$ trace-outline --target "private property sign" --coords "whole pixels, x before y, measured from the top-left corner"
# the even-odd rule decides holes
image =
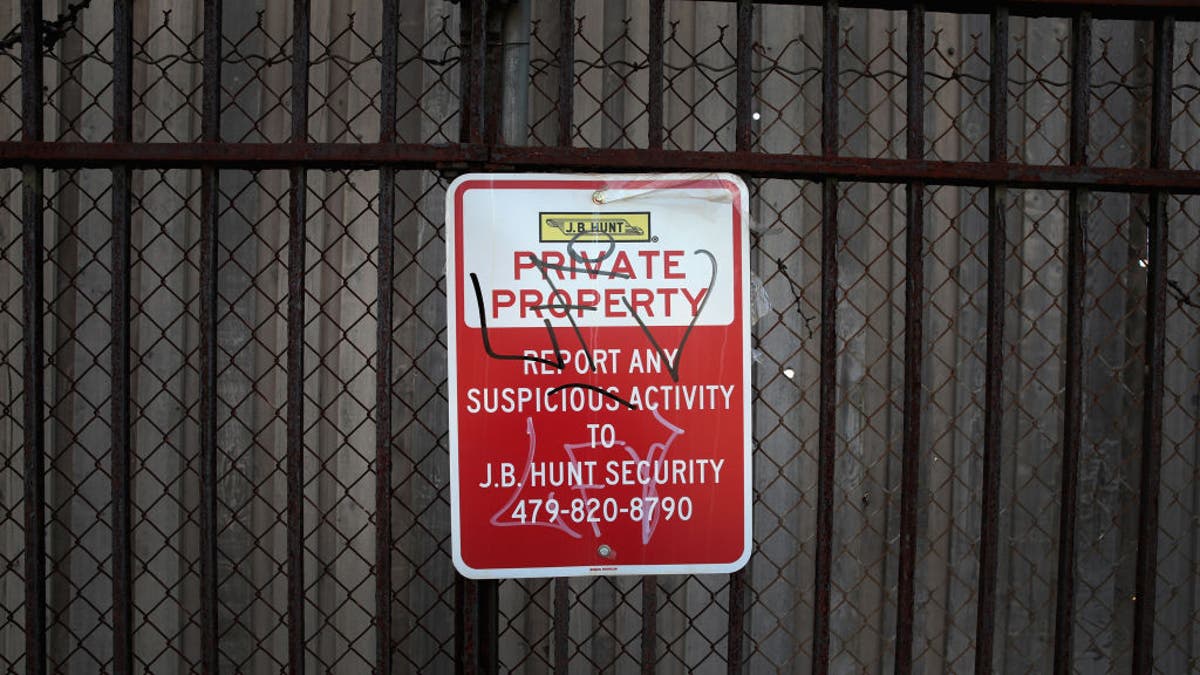
[[[747,194],[743,183],[733,175],[604,175],[468,174],[454,181],[447,194],[447,272],[452,538],[454,565],[466,576],[476,578],[582,575],[732,572],[746,564],[751,544],[750,421]]]

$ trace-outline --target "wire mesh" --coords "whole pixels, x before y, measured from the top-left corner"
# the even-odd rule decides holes
[[[393,513],[392,532],[396,554],[391,572],[394,621],[391,649],[396,667],[409,672],[444,671],[454,666],[455,587],[450,552],[449,461],[448,457],[446,380],[444,199],[448,182],[429,172],[400,172],[395,179],[397,222],[388,224],[394,237],[396,255],[393,294],[395,301],[394,328],[392,332],[393,366]]]
[[[110,302],[112,271],[110,267],[110,173],[102,170],[55,171],[56,184],[47,194],[47,214],[59,224],[46,236],[47,278],[45,316],[48,322],[45,361],[47,365],[46,427],[49,444],[47,462],[47,593],[53,608],[48,611],[49,639],[59,647],[48,654],[51,670],[106,669],[112,657],[112,603],[109,450],[111,446]]]
[[[1005,645],[1021,645],[1021,649],[1000,649],[996,655],[996,669],[1002,673],[1049,669],[1053,650],[1056,576],[1064,404],[1063,399],[1065,350],[1061,336],[1065,334],[1065,285],[1067,194],[1058,191],[1026,190],[1012,192],[1007,238],[1013,249],[1008,257],[1005,343],[1013,345],[1004,362],[1005,397],[1003,447],[1014,449],[1002,468],[1000,525],[1001,547],[998,597],[1003,599],[997,609],[996,630]]]
[[[800,180],[751,180],[754,334],[754,556],[747,572],[746,669],[809,672],[813,649],[821,331],[837,334],[836,446],[831,629],[833,673],[891,669],[896,653],[905,281],[913,264],[925,271],[914,657],[921,671],[964,672],[974,667],[981,508],[987,290],[987,189],[931,185],[927,187],[923,261],[905,261],[904,185],[845,182],[839,188],[837,322],[821,323],[820,185]],[[400,672],[449,672],[460,659],[454,625],[471,611],[456,600],[449,534],[444,196],[458,167],[396,171],[389,186],[377,170],[309,172],[306,185],[303,463],[304,653],[310,669],[368,673],[381,646]],[[225,169],[220,172],[217,223],[217,465],[218,646],[222,671],[280,671],[288,661],[286,513],[287,172]],[[199,668],[199,177],[194,169],[135,171],[133,223],[134,655],[140,670],[185,673]],[[113,645],[110,510],[111,175],[107,169],[70,169],[46,172],[47,580],[51,671],[109,670]],[[1009,188],[1003,209],[1007,216],[999,595],[995,631],[997,672],[1046,671],[1053,656],[1064,401],[1067,192]],[[1129,668],[1132,648],[1146,320],[1148,197],[1096,192],[1087,201],[1082,447],[1076,555],[1074,662],[1080,672]],[[548,672],[557,666],[561,626],[568,670],[725,671],[733,584],[727,576],[656,578],[651,609],[638,579],[529,580],[500,583],[497,662],[502,671]],[[433,1],[400,9],[397,71],[384,74],[376,3],[316,4],[310,46],[309,141],[370,144],[379,137],[381,77],[397,78],[397,142],[436,145],[460,141],[466,48],[459,4]],[[1199,201],[1169,198],[1166,384],[1155,652],[1160,673],[1196,670],[1197,558],[1200,274]],[[559,26],[557,8],[535,2],[527,77],[504,83],[526,91],[529,144],[555,145],[563,40],[573,45],[571,144],[588,148],[648,148],[651,90],[648,18],[609,3],[578,0],[575,21]],[[23,673],[24,580],[20,174],[2,171],[0,192],[0,668]],[[732,152],[736,133],[736,9],[731,2],[666,2],[662,93],[666,149]],[[822,129],[821,8],[757,5],[752,16],[752,148],[767,154],[818,154]],[[865,160],[905,156],[905,13],[844,8],[838,27],[838,151]],[[286,6],[225,3],[220,118],[222,141],[279,143],[289,140],[292,37]],[[926,158],[950,162],[987,161],[990,33],[985,15],[931,14],[926,21]],[[158,3],[143,8],[134,33],[134,140],[173,144],[199,140],[202,34],[200,15]],[[1067,164],[1071,45],[1068,19],[1013,17],[1009,24],[1008,152],[1014,163]],[[1148,167],[1152,34],[1149,21],[1102,21],[1095,22],[1089,78],[1092,165]],[[112,136],[112,18],[87,2],[69,6],[45,47],[46,139],[106,141]],[[1200,28],[1178,22],[1173,70],[1171,167],[1200,169]],[[20,138],[20,43],[0,45],[0,139]],[[393,299],[391,398],[375,399],[377,304],[381,291]],[[391,407],[392,475],[379,477],[373,454],[380,405]],[[393,288],[378,289],[380,227],[395,245]],[[378,646],[376,585],[382,582],[392,609],[391,633]],[[392,569],[375,569],[375,527],[391,527]],[[377,521],[375,483],[384,478],[391,491],[391,523]],[[654,609],[653,664],[642,663],[643,619]],[[395,191],[396,219],[379,222],[380,189]],[[0,12],[1,32],[18,23],[15,8]]]
[[[1162,673],[1196,668],[1200,661],[1189,649],[1195,630],[1183,617],[1195,614],[1197,597],[1187,586],[1199,569],[1193,553],[1198,545],[1195,506],[1200,495],[1200,458],[1195,454],[1200,438],[1195,418],[1200,402],[1200,365],[1196,364],[1198,342],[1196,323],[1200,318],[1200,228],[1195,227],[1200,220],[1200,203],[1194,198],[1171,198],[1167,207],[1170,229],[1166,369],[1167,373],[1164,420],[1163,491],[1160,503],[1158,598],[1159,616],[1155,626],[1156,669]]]
[[[20,329],[22,313],[21,300],[22,237],[13,224],[19,222],[21,193],[20,176],[16,171],[0,171],[0,219],[5,225],[0,231],[0,349],[4,353],[0,363],[0,440],[0,514],[0,542],[24,542],[23,452],[24,434],[22,411],[24,406],[21,365],[24,357],[24,344]],[[24,672],[24,586],[25,547],[8,545],[0,549],[0,622],[0,666],[15,673]]]
[[[199,441],[198,302],[198,176],[196,171],[163,170],[134,173],[132,228],[139,236],[133,243],[131,344],[133,348],[131,376],[134,416],[133,536],[140,544],[135,549],[133,580],[135,657],[141,670],[160,672],[197,670],[201,658],[199,640],[199,471],[197,451]]]

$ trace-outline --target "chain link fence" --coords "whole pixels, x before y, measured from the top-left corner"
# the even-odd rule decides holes
[[[994,34],[989,14],[923,14],[922,128],[926,159],[945,163],[946,184],[923,184],[921,260],[906,260],[906,183],[852,178],[836,183],[836,320],[823,320],[823,181],[751,174],[754,341],[754,557],[738,575],[499,581],[491,622],[450,562],[446,376],[444,191],[470,163],[301,169],[221,165],[215,184],[215,645],[206,642],[204,565],[204,171],[195,164],[132,170],[129,347],[131,559],[132,670],[161,673],[201,671],[210,647],[222,672],[279,672],[301,663],[315,672],[449,672],[482,662],[500,671],[629,671],[968,672],[977,667],[982,545],[989,527],[997,541],[992,635],[995,672],[1048,672],[1057,655],[1062,508],[1074,508],[1071,667],[1081,673],[1129,671],[1134,663],[1142,486],[1154,199],[1146,193],[1024,184],[997,190],[999,220],[990,203],[993,180],[960,181],[999,144],[1013,165],[1071,165],[1072,18],[1006,16],[1005,125],[991,119]],[[469,140],[472,105],[483,106],[486,144],[638,151],[751,151],[763,156],[822,155],[824,53],[837,53],[835,148],[866,166],[907,157],[909,12],[836,8],[830,31],[821,7],[755,4],[750,15],[750,110],[739,110],[738,5],[674,0],[661,4],[661,24],[635,3],[575,0],[568,24],[555,3],[532,3],[527,41],[509,41],[503,22],[521,3],[491,3],[483,48],[471,42],[474,3],[401,2],[388,74],[386,2],[312,2],[303,122],[309,144],[374,144],[382,137],[437,149]],[[0,182],[0,668],[27,673],[28,586],[44,583],[46,666],[51,672],[112,672],[120,647],[115,607],[113,492],[114,182],[111,169],[58,164],[43,170],[40,269],[26,269],[21,162],[9,161]],[[1165,216],[1161,457],[1151,624],[1155,671],[1172,674],[1200,670],[1200,199],[1185,193],[1162,196]],[[1200,21],[1174,21],[1166,166],[1152,167],[1155,12],[1132,19],[1090,20],[1086,167],[1200,170]],[[225,2],[220,24],[219,141],[230,144],[293,142],[295,40],[291,5]],[[201,6],[154,0],[133,8],[131,141],[182,146],[204,140],[204,13]],[[104,143],[115,138],[113,2],[86,0],[44,12],[41,117],[46,141]],[[989,311],[989,233],[1003,231],[997,514],[991,523],[985,506]],[[1068,435],[1071,211],[1076,198],[1084,216],[1077,497],[1064,497],[1063,466]],[[915,521],[904,521],[906,285],[920,266],[920,427]],[[40,274],[45,475],[27,476],[25,286]],[[0,139],[23,140],[20,2],[0,14]],[[27,485],[43,481],[45,579],[28,579]],[[831,566],[821,570],[821,425],[833,425]],[[299,493],[289,492],[289,384],[301,384]],[[906,617],[900,592],[902,537],[914,526],[913,613]],[[821,415],[822,342],[833,332],[834,415]],[[301,247],[303,325],[289,322],[291,246]],[[569,138],[561,138],[563,62],[570,64]],[[484,101],[471,93],[474,49],[483,55]],[[379,528],[390,536],[390,568],[379,567]],[[288,372],[293,336],[303,351],[303,373]],[[516,115],[527,124],[511,139],[498,121]],[[749,147],[739,147],[739,115],[749,118]],[[897,635],[911,630],[912,655],[897,652]],[[528,71],[505,70],[510,54],[527,58]],[[390,453],[390,475],[379,475],[378,446]],[[828,662],[816,657],[824,612]],[[381,371],[380,316],[391,362]],[[828,584],[829,607],[816,602],[819,585]],[[546,158],[541,169],[580,168]],[[390,507],[381,523],[380,480]]]

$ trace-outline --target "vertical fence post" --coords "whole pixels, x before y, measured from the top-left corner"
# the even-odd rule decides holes
[[[303,469],[304,447],[304,335],[306,220],[306,168],[297,166],[290,169],[288,255],[287,262],[288,289],[287,298],[287,397],[286,438],[288,648],[288,666],[290,675],[302,675],[305,668],[305,646],[306,638],[304,622],[305,599],[304,568],[304,484]],[[291,143],[307,142],[310,0],[293,0],[293,17],[291,100]]]
[[[489,47],[487,26],[494,15],[499,20],[499,10],[493,15],[486,0],[479,0],[474,6],[472,34],[473,40],[470,46],[473,57],[479,67],[477,87],[480,94],[480,102],[475,109],[478,141],[494,147],[497,143],[499,123],[500,95],[498,89],[500,65],[498,56]],[[479,672],[490,675],[498,672],[499,654],[499,581],[495,579],[477,581],[477,652]]]
[[[218,649],[217,552],[217,348],[217,265],[219,170],[212,163],[201,167],[199,316],[200,320],[200,474],[201,480],[200,525],[201,629],[202,673],[214,675],[219,671]],[[201,138],[204,143],[218,143],[220,138],[221,44],[222,0],[204,0],[203,62],[201,124]]]
[[[487,4],[484,0],[463,0],[461,7],[461,34],[464,63],[460,114],[462,121],[460,141],[477,145],[484,142],[484,82],[486,63],[486,38]],[[465,578],[455,572],[455,673],[472,675],[480,670],[482,656],[480,642],[484,637],[481,633],[481,611],[488,608],[484,606],[482,583]]]
[[[570,147],[573,141],[572,132],[574,109],[574,29],[575,25],[574,0],[559,0],[558,98],[557,105],[557,124],[556,144],[561,147]],[[568,578],[560,577],[553,581],[553,640],[554,672],[558,675],[565,675],[569,669],[570,587]],[[647,629],[645,609],[643,605],[642,651],[643,657],[642,669],[645,673],[647,648],[653,655],[653,633],[650,637],[651,645],[647,647]],[[643,580],[643,599],[647,591]],[[655,87],[652,80],[650,87],[652,93]],[[653,134],[653,122],[649,133]]]
[[[455,651],[456,655],[455,670],[456,675],[472,675],[478,671],[476,639],[477,586],[475,582],[456,573],[455,582]]]
[[[1003,415],[1003,362],[1007,228],[1006,211],[1007,191],[1004,185],[992,185],[988,189],[988,221],[986,374],[984,412],[984,433],[979,566],[979,600],[977,613],[975,675],[985,675],[992,672],[994,649],[999,537],[999,499],[1001,476],[1001,434]],[[996,163],[1007,163],[1008,65],[1009,12],[1005,5],[994,7],[990,20],[990,56],[989,161]]]
[[[1079,456],[1081,442],[1082,336],[1085,251],[1084,246],[1084,227],[1087,217],[1088,190],[1072,187],[1069,198],[1067,230],[1066,349],[1063,448],[1056,599],[1054,666],[1054,675],[1065,675],[1071,671],[1074,620],[1075,552]],[[1091,12],[1084,11],[1072,18],[1072,45],[1070,101],[1069,160],[1074,167],[1087,164],[1089,80],[1091,56]]]
[[[814,560],[814,603],[812,671],[815,675],[828,675],[830,662],[830,623],[832,576],[832,526],[836,443],[837,350],[838,238],[838,181],[832,177],[822,180],[821,207],[821,274],[819,406],[816,545]],[[826,0],[823,7],[821,140],[822,156],[827,159],[835,157],[838,151],[838,87],[839,9],[838,0]]]
[[[648,84],[648,148],[656,150],[662,150],[664,137],[663,110],[664,70],[664,0],[651,0],[649,9]],[[657,636],[658,594],[657,578],[653,576],[644,576],[641,582],[642,626],[641,639],[641,670],[644,675],[652,675],[657,664]]]
[[[463,141],[476,144],[484,142],[484,110],[485,106],[484,93],[486,58],[486,38],[487,4],[486,0],[463,0],[461,17],[462,33],[465,39],[462,49],[465,66],[463,76],[464,94],[461,100],[464,129]]]
[[[752,147],[752,111],[753,89],[752,55],[753,27],[753,3],[749,0],[737,0],[736,15],[735,149],[739,152],[749,152]],[[747,567],[731,574],[729,581],[729,604],[727,646],[727,670],[731,675],[742,671],[745,660],[745,623],[747,587]]]
[[[915,570],[920,459],[921,371],[923,344],[922,299],[923,289],[924,183],[910,181],[906,187],[906,219],[904,381],[899,558],[895,671],[898,675],[911,674],[913,665]],[[907,33],[907,117],[906,154],[908,159],[924,159],[924,92],[925,8],[919,3],[909,7]]]
[[[574,29],[575,25],[574,0],[559,0],[559,21],[560,39],[558,56],[559,64],[558,101],[557,100],[558,122],[557,145],[567,147],[572,146],[572,130],[574,110]]]
[[[44,280],[42,271],[44,251],[43,204],[43,180],[41,167],[27,162],[22,167],[22,275],[22,306],[24,361],[23,366],[24,388],[23,396],[24,476],[25,648],[26,674],[39,675],[46,673],[46,546],[45,529],[44,454],[46,450],[44,420]],[[37,0],[21,0],[22,141],[30,142],[43,140],[43,75],[42,70],[41,2]]]
[[[648,77],[648,148],[653,149],[662,149],[664,140],[663,100],[664,80],[664,0],[650,0],[649,14]]]
[[[649,14],[648,77],[647,107],[648,119],[647,141],[649,149],[662,149],[664,137],[663,104],[664,76],[664,0],[650,0]],[[642,624],[641,641],[641,670],[644,675],[652,675],[657,663],[657,644],[658,587],[656,576],[644,576],[641,582]],[[573,81],[573,65],[571,78]]]
[[[1142,446],[1140,473],[1138,540],[1136,560],[1133,651],[1132,672],[1151,673],[1154,667],[1154,623],[1156,602],[1158,526],[1162,441],[1165,354],[1166,283],[1168,236],[1168,221],[1166,213],[1167,194],[1157,189],[1150,194],[1147,307],[1144,355],[1145,368],[1143,393]],[[1175,23],[1173,17],[1161,16],[1154,20],[1154,46],[1151,119],[1151,167],[1165,170],[1169,165],[1172,80]]]
[[[377,273],[376,389],[375,534],[376,672],[380,675],[391,673],[392,595],[391,579],[392,559],[391,507],[392,439],[391,392],[393,372],[392,351],[394,250],[395,206],[395,167],[383,164],[379,170],[379,203]],[[398,0],[382,0],[382,51],[380,93],[380,143],[396,142],[396,126],[398,47]]]
[[[110,461],[112,496],[111,523],[113,542],[112,577],[113,609],[113,671],[119,675],[132,673],[132,599],[131,468],[130,365],[131,277],[131,169],[127,164],[112,167],[112,232],[111,247],[112,285],[111,341],[110,348],[112,388],[111,397],[111,450]],[[117,0],[113,5],[113,141],[120,143],[132,142],[132,0]]]

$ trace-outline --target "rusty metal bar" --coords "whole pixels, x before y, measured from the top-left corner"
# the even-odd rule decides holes
[[[663,99],[664,87],[664,0],[650,0],[649,14],[648,79],[648,147],[652,149],[662,149],[664,141]]]
[[[399,27],[399,17],[398,0],[382,0],[382,31],[380,97],[380,144],[395,144],[396,138],[398,49],[397,38]]]
[[[499,580],[488,579],[476,581],[478,602],[477,611],[477,651],[479,672],[489,675],[499,672]],[[488,37],[494,34],[485,30],[475,34],[475,38],[484,40],[482,50],[484,57],[483,67],[484,79],[481,87],[487,104],[482,107],[482,120],[483,136],[490,147],[496,144],[501,121],[500,95],[502,50]],[[487,12],[489,3],[485,0],[476,4],[476,13],[472,18],[486,27],[491,20]],[[498,20],[503,18],[503,11],[498,9],[495,15]],[[478,44],[472,43],[471,50],[478,48]]]
[[[1056,599],[1054,655],[1054,674],[1061,675],[1071,672],[1074,614],[1075,560],[1079,462],[1081,439],[1082,348],[1083,302],[1086,256],[1084,235],[1089,197],[1086,189],[1071,189],[1068,207],[1067,239],[1066,342],[1063,450]],[[1091,56],[1091,15],[1085,11],[1072,20],[1071,104],[1069,153],[1071,165],[1082,166],[1087,164],[1089,79]]]
[[[44,423],[44,281],[42,272],[44,252],[42,168],[33,164],[24,164],[22,168],[22,266],[23,374],[24,380],[23,403],[23,467],[25,622],[25,672],[31,675],[46,674],[46,543],[44,457],[46,442]],[[37,142],[43,138],[43,84],[41,23],[41,3],[37,0],[21,0],[21,53],[22,141]]]
[[[746,638],[744,625],[745,621],[747,586],[746,579],[747,567],[730,574],[729,591],[729,626],[727,638],[728,642],[727,671],[731,675],[741,673],[745,664],[745,642]]]
[[[199,302],[200,342],[200,505],[200,560],[201,668],[204,675],[214,675],[219,671],[218,650],[217,495],[217,315],[217,265],[219,170],[215,165],[205,165],[201,170]],[[203,63],[201,117],[201,137],[204,142],[214,144],[220,142],[221,15],[222,0],[204,0]]]
[[[476,583],[456,573],[455,578],[455,630],[454,634],[455,650],[455,675],[474,675],[478,670],[476,641],[477,629],[475,622],[475,608],[477,604],[477,590]]]
[[[559,30],[558,67],[557,133],[555,142],[559,147],[569,150],[573,142],[574,88],[575,81],[574,68],[574,31],[575,25],[574,0],[559,0],[558,26]],[[565,578],[555,578],[553,584],[553,645],[554,673],[562,675],[569,671],[569,638],[570,622],[569,599],[569,580]],[[647,617],[643,611],[642,622],[642,653],[647,649],[645,642],[646,627]],[[654,81],[651,73],[651,119],[654,113]],[[661,45],[659,51],[659,69],[661,81]],[[659,93],[659,113],[661,121],[661,87]],[[651,120],[650,131],[652,136],[656,125]],[[660,19],[661,25],[661,2],[659,2]]]
[[[747,152],[751,150],[752,142],[751,134],[752,130],[752,98],[753,86],[752,77],[753,3],[749,0],[738,0],[736,10],[737,17],[736,32],[736,85],[735,108],[736,146],[737,151]]]
[[[891,183],[913,181],[942,185],[986,186],[999,182],[1011,187],[1053,190],[1076,187],[1119,192],[1148,192],[1155,189],[1178,194],[1200,194],[1200,171],[1167,169],[890,159],[742,152],[499,146],[466,143],[441,145],[361,143],[157,143],[140,143],[0,142],[0,167],[21,167],[30,163],[45,167],[105,168],[117,163],[128,163],[136,170],[150,168],[189,168],[207,165],[250,170],[297,167],[326,169],[373,168],[386,164],[401,168],[445,170],[498,170],[545,169],[549,164],[564,170],[601,171],[729,171],[751,177],[814,180],[829,178],[852,181]]]
[[[499,672],[499,580],[490,579],[477,582],[478,604],[477,651],[479,662],[479,672],[488,675],[492,675]]]
[[[307,169],[299,165],[290,169],[288,250],[287,255],[287,371],[286,460],[287,518],[288,672],[292,675],[303,675],[305,668],[305,614],[303,493],[304,425],[304,332]],[[309,71],[310,0],[293,0],[291,123],[291,143],[303,143],[307,138]]]
[[[663,148],[665,131],[663,115],[664,73],[664,0],[651,0],[649,10],[649,37],[648,58],[649,62],[648,85],[648,148],[658,150]],[[657,621],[659,600],[657,579],[652,576],[645,576],[641,583],[642,626],[641,635],[641,670],[644,675],[653,675],[657,662]]]
[[[737,151],[748,152],[752,145],[752,99],[753,83],[752,79],[753,3],[749,0],[738,0],[736,8],[736,53],[735,140]],[[747,588],[745,567],[729,575],[729,602],[727,640],[727,672],[732,675],[741,672],[745,659],[745,616]]]
[[[462,0],[459,4],[459,32],[458,36],[460,48],[461,70],[459,81],[459,140],[464,143],[471,142],[471,130],[473,118],[473,106],[477,105],[474,88],[476,76],[473,72],[474,62],[469,46],[472,42],[472,14],[474,10],[474,4],[472,0]]]
[[[906,217],[904,380],[900,519],[897,606],[897,630],[895,668],[896,675],[908,675],[913,669],[915,570],[917,528],[917,502],[919,494],[921,406],[921,374],[923,343],[922,303],[924,262],[923,255],[925,188],[921,182],[910,182],[906,187]],[[919,3],[909,7],[907,29],[907,105],[906,154],[909,159],[920,159],[924,153],[924,100],[925,8]]]
[[[1158,525],[1161,469],[1165,354],[1166,283],[1168,238],[1167,195],[1160,191],[1150,193],[1148,233],[1145,362],[1145,382],[1143,390],[1142,445],[1140,471],[1138,542],[1135,574],[1132,672],[1137,673],[1154,673],[1154,625],[1156,602]],[[1172,72],[1174,62],[1175,19],[1169,16],[1160,16],[1154,20],[1154,48],[1152,90],[1150,160],[1155,168],[1166,168],[1169,162],[1171,135]]]
[[[573,141],[572,131],[574,110],[574,29],[575,25],[574,0],[559,0],[559,21],[560,39],[558,55],[559,78],[557,107],[558,118],[557,146],[570,147]]]
[[[251,170],[300,167],[325,169],[374,168],[386,164],[401,168],[431,168],[487,162],[489,149],[481,144],[459,144],[437,145],[382,143],[313,143],[304,141],[283,143],[102,143],[80,142],[23,142],[0,142],[0,167],[18,167],[31,162],[44,167],[104,168],[117,163],[128,163],[135,169],[160,168],[201,168],[206,165]]]
[[[553,644],[554,672],[558,675],[565,675],[569,668],[568,646],[569,632],[569,580],[564,577],[554,578],[553,589]],[[645,651],[645,639],[643,634],[643,654]],[[643,671],[646,666],[643,662]]]
[[[303,413],[304,289],[306,182],[306,169],[296,168],[290,172],[288,265],[287,338],[287,448],[286,452],[287,514],[286,518],[287,538],[288,632],[289,674],[300,675],[304,672],[304,611],[305,605],[303,575]]]
[[[461,121],[460,140],[464,142],[477,143],[482,140],[480,112],[483,59],[482,37],[476,35],[476,29],[482,29],[484,19],[476,16],[483,12],[482,2],[475,0],[465,0],[461,3],[460,14],[462,51],[464,58],[460,104],[460,115]],[[477,603],[476,582],[455,573],[455,675],[472,675],[477,671],[475,637],[476,633]]]
[[[984,2],[966,3],[953,0],[930,0],[925,3],[926,11],[957,13],[987,13],[995,6],[1008,5],[1011,15],[1036,17],[1047,16],[1072,17],[1082,11],[1088,11],[1098,18],[1113,19],[1153,19],[1157,14],[1170,13],[1178,20],[1200,20],[1200,8],[1194,0],[1011,0],[1007,2]],[[848,0],[842,4],[846,7],[900,11],[908,9],[911,3],[904,0]],[[803,6],[818,6],[822,4],[821,0],[762,0],[760,4]],[[686,0],[692,2],[705,2],[710,0]],[[716,0],[724,2],[734,2],[737,0]]]
[[[482,0],[463,0],[461,12],[461,16],[464,62],[463,81],[463,93],[461,99],[462,141],[474,143],[482,143],[484,139],[484,119],[485,107],[484,84],[486,53],[486,39],[487,3]]]
[[[651,675],[655,672],[657,663],[657,629],[658,593],[657,578],[653,576],[646,576],[642,578],[641,587],[642,619],[641,650],[641,670],[644,675]]]
[[[838,83],[839,71],[838,60],[840,41],[840,18],[839,0],[825,0],[822,12],[822,106],[821,147],[822,159],[829,160],[838,155],[838,136],[839,132],[838,99],[839,94]]]
[[[390,165],[379,168],[379,207],[377,264],[376,399],[375,513],[375,583],[376,673],[392,672],[392,512],[392,380],[393,376],[392,341],[394,306],[394,229],[396,225],[395,179],[397,170]],[[397,84],[399,15],[398,0],[382,0],[382,40],[380,120],[380,143],[393,143],[396,139],[397,111]]]
[[[487,53],[487,2],[483,0],[463,0],[461,11],[462,37],[465,62],[460,114],[464,122],[459,140],[475,144],[482,143],[485,137],[486,109],[484,100]],[[481,625],[485,620],[481,615],[487,603],[484,583],[462,577],[455,573],[455,611],[456,633],[455,637],[456,673],[474,674],[479,671],[485,648],[479,643],[487,638]]]
[[[506,10],[498,7],[495,11],[487,13],[485,20],[485,51],[482,88],[483,92],[483,142],[489,146],[502,142],[501,123],[504,96],[502,89],[506,84],[503,80],[504,63],[503,26]],[[510,138],[507,142],[513,142]]]
[[[837,357],[838,231],[838,180],[832,176],[822,179],[821,216],[821,327],[820,350],[817,503],[814,567],[814,604],[812,670],[813,675],[828,675],[830,663],[830,623],[832,580],[833,499],[836,455]],[[838,96],[839,0],[827,0],[823,7],[822,82],[822,160],[832,162],[838,151]]]
[[[1005,286],[1006,249],[1007,245],[1006,188],[1000,184],[988,187],[987,321],[983,461],[982,478],[978,607],[977,611],[975,675],[986,675],[992,672],[994,652],[996,597],[999,539],[999,501],[1002,463],[1001,454],[1003,408],[1004,316],[1006,307]],[[993,10],[990,18],[989,161],[1007,162],[1008,65],[1009,14],[1006,7],[1000,6]]]
[[[128,165],[115,165],[112,169],[112,228],[111,251],[112,260],[111,337],[110,349],[112,386],[111,395],[111,438],[110,473],[112,493],[111,518],[113,557],[112,562],[113,626],[113,673],[127,675],[133,671],[133,651],[131,493],[131,384],[130,379],[131,261],[131,170]],[[113,5],[113,141],[132,142],[132,0],[117,0]]]

